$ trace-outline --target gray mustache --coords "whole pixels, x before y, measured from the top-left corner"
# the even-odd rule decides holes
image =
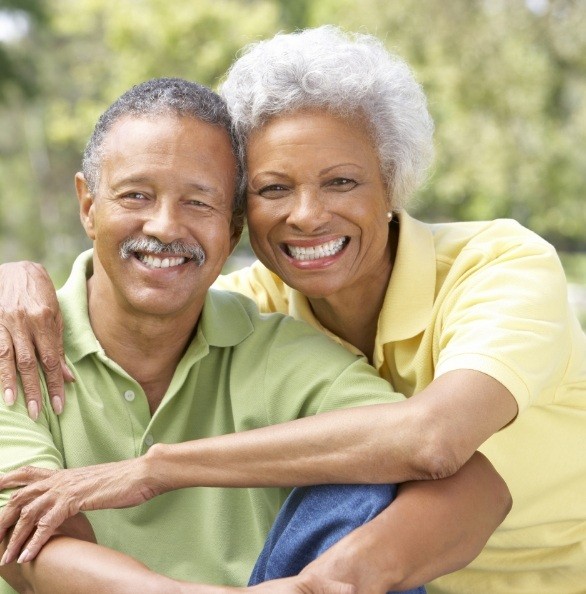
[[[122,259],[127,259],[135,252],[148,252],[154,254],[164,254],[167,256],[183,257],[187,255],[196,262],[198,266],[202,266],[206,260],[206,256],[204,251],[199,244],[187,244],[179,240],[174,241],[170,243],[164,243],[153,237],[143,237],[139,238],[127,238],[120,245],[119,252]]]

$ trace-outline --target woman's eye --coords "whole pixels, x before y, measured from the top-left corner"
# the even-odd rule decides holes
[[[272,185],[265,186],[258,191],[259,195],[266,198],[277,198],[283,195],[288,189],[287,187],[279,184],[270,184]]]
[[[341,178],[336,178],[332,180],[329,184],[330,186],[343,191],[350,190],[358,185],[356,181],[352,179],[340,177]]]

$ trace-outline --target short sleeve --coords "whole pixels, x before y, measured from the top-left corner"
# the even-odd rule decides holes
[[[556,388],[562,380],[571,352],[571,341],[569,337],[567,286],[563,270],[554,249],[544,241],[530,240],[523,243],[500,241],[477,245],[464,251],[460,259],[467,261],[465,267],[455,264],[449,274],[459,280],[443,284],[450,287],[449,295],[445,296],[442,315],[437,320],[440,325],[436,376],[458,369],[473,369],[486,373],[501,382],[516,397],[520,412],[530,404],[553,401]]]
[[[31,465],[44,468],[59,469],[64,467],[62,455],[55,445],[45,417],[42,414],[36,422],[29,419],[22,397],[11,407],[7,407],[4,402],[0,402],[0,472],[4,473],[22,466]],[[10,498],[11,490],[0,491],[0,507],[4,506]]]

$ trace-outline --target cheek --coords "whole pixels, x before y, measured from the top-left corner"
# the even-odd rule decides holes
[[[270,208],[265,205],[261,205],[257,200],[251,200],[248,205],[247,214],[247,222],[251,238],[251,242],[254,240],[261,240],[266,239],[270,231],[276,225],[276,219],[274,209]]]

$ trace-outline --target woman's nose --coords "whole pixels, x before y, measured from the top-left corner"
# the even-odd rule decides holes
[[[301,231],[308,233],[314,232],[322,227],[331,220],[331,216],[326,199],[317,191],[304,190],[299,192],[293,197],[290,210],[287,217],[287,223]]]

